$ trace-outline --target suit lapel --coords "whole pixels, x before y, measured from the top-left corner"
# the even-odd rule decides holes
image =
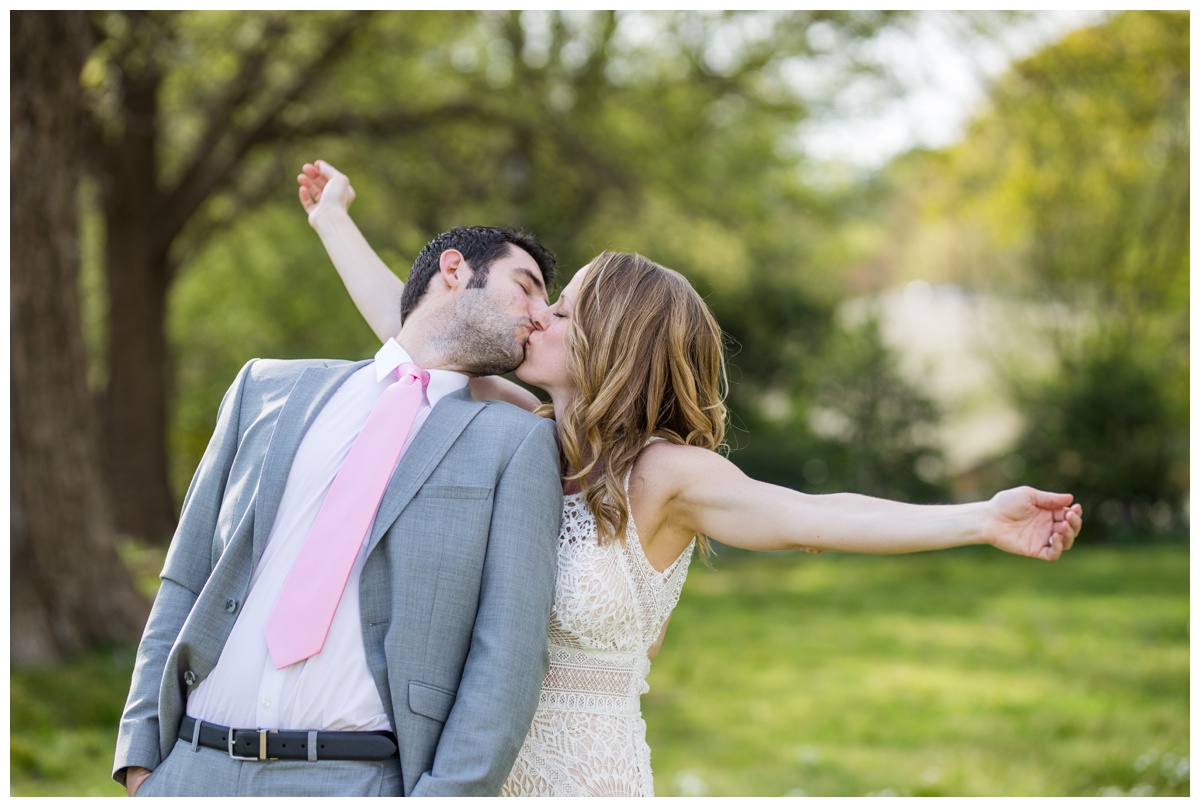
[[[469,390],[465,388],[443,397],[433,409],[401,459],[383,495],[370,536],[368,552],[372,551],[384,534],[411,500],[467,425],[484,408],[482,404],[471,399]]]
[[[351,374],[371,361],[367,360],[362,362],[336,365],[332,367],[309,367],[304,370],[289,393],[276,421],[275,427],[264,458],[255,503],[255,520],[253,538],[253,563],[258,562],[270,533],[296,452],[304,435],[316,417],[339,387]]]

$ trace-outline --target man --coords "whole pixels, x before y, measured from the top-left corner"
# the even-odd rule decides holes
[[[555,265],[549,253],[526,234],[490,228],[457,228],[434,239],[417,258],[405,294],[403,328],[370,362],[253,360],[245,366],[222,402],[215,432],[190,487],[139,652],[118,739],[113,778],[137,795],[496,795],[531,722],[544,672],[556,542],[562,502],[554,424],[504,403],[472,401],[467,378],[511,371],[521,360],[534,316],[544,308]],[[379,482],[359,481],[359,464],[375,452]],[[345,581],[319,619],[307,611],[324,609],[326,576]],[[384,404],[402,396],[411,410],[394,417]],[[369,504],[341,502],[355,496],[381,497]],[[377,428],[400,434],[376,439]],[[337,564],[319,553],[339,551]],[[392,456],[377,447],[393,440]]]

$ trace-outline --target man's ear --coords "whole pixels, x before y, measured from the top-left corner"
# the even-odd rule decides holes
[[[471,270],[463,255],[457,249],[447,249],[441,253],[439,261],[439,276],[448,289],[456,289],[466,286],[471,276]]]

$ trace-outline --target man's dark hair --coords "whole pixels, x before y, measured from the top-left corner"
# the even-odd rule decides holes
[[[405,322],[423,297],[433,276],[440,270],[440,254],[449,249],[460,251],[474,273],[466,288],[481,288],[486,285],[489,268],[494,261],[507,255],[511,245],[526,251],[538,265],[547,290],[552,283],[556,267],[554,255],[527,233],[506,228],[471,226],[458,227],[437,236],[424,247],[414,262],[403,292],[401,303],[401,319]]]

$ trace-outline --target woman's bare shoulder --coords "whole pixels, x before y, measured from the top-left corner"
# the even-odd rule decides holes
[[[695,484],[698,480],[719,472],[726,472],[735,468],[729,460],[719,453],[702,447],[677,444],[664,440],[656,440],[643,450],[635,463],[631,483],[631,491],[635,480],[640,481],[656,494],[652,497],[660,504],[664,504]]]

